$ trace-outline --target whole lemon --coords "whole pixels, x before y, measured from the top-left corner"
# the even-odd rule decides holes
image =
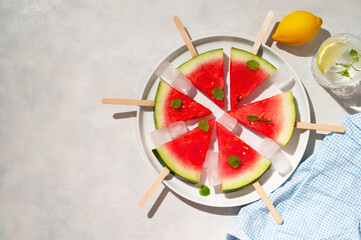
[[[322,24],[322,19],[316,16],[309,12],[305,11],[296,11],[291,13],[281,20],[276,30],[274,35],[272,37],[273,40],[279,42],[289,45],[294,45],[294,46],[303,44],[308,42],[312,40],[316,35],[319,29]]]

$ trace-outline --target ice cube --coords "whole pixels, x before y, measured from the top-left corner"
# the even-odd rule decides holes
[[[270,159],[272,163],[273,168],[282,176],[284,176],[288,174],[292,169],[292,167],[289,161],[285,155],[285,154],[280,151],[273,156]]]
[[[219,118],[218,122],[221,124],[230,131],[232,132],[235,128],[237,123],[237,120],[228,114],[226,113],[225,113]]]
[[[204,168],[211,169],[217,169],[219,168],[219,164],[218,153],[210,150],[207,153],[205,162],[203,166]]]
[[[150,135],[152,141],[155,145],[157,147],[162,145],[188,132],[186,125],[183,121],[180,121],[169,124],[168,127],[164,127],[157,130],[151,132]]]
[[[155,71],[155,74],[159,77],[166,79],[164,80],[171,79],[175,79],[179,72],[179,71],[176,70],[170,62],[166,61],[163,61]],[[170,84],[170,82],[166,82],[169,84]]]
[[[163,144],[168,142],[172,140],[172,139],[168,131],[168,128],[166,127],[164,127],[157,130],[151,132],[150,135],[152,141],[156,147],[163,145]]]
[[[194,87],[191,81],[188,79],[175,68],[174,68],[170,62],[164,61],[159,66],[154,73],[158,76],[164,81],[179,91],[182,92],[187,95]]]
[[[211,186],[216,186],[221,184],[222,183],[221,179],[220,170],[218,169],[207,169],[206,172],[207,170],[207,175],[208,181]]]
[[[243,127],[242,130],[240,137],[245,143],[249,145],[258,152],[260,153],[261,149],[261,144],[265,138],[264,136],[253,131],[246,127]]]
[[[269,159],[279,151],[280,151],[281,148],[279,144],[278,144],[270,138],[264,137],[262,141],[261,141],[259,146],[257,150],[258,150],[260,154]]]
[[[174,80],[171,84],[171,86],[172,86],[179,91],[183,92],[186,96],[194,87],[194,86],[190,80],[186,78],[183,74],[179,73],[179,74]]]
[[[184,121],[179,121],[177,122],[176,122],[169,124],[168,129],[169,134],[172,139],[178,138],[180,136],[188,132],[188,130]]]
[[[281,66],[269,77],[269,81],[270,81],[280,89],[280,90],[285,91],[289,90],[294,85],[295,81],[293,77],[288,71],[285,66]]]

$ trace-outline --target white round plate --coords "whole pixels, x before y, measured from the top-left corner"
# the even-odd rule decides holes
[[[194,185],[190,184],[171,176],[163,181],[170,189],[183,197],[199,204],[216,207],[230,207],[242,205],[252,202],[260,198],[254,188],[250,186],[235,192],[225,194],[220,191],[211,187],[211,194],[206,197],[201,196],[198,191],[199,185]],[[309,131],[302,131],[295,128],[289,143],[282,149],[290,161],[293,168],[292,172],[283,177],[281,176],[271,168],[266,171],[258,180],[267,194],[276,189],[287,180],[299,163],[303,155],[306,148],[309,136]],[[296,74],[289,64],[272,49],[263,45],[258,54],[276,67],[285,66],[294,77],[296,84],[290,89],[294,96],[296,107],[296,121],[305,122],[310,122],[310,111],[307,96],[304,87]],[[201,53],[219,48],[223,48],[225,56],[225,60],[224,64],[228,67],[231,47],[234,47],[250,51],[254,43],[254,39],[230,34],[223,34],[221,35],[213,35],[193,40],[193,42],[198,52]],[[163,168],[153,154],[151,150],[155,147],[150,138],[150,132],[155,130],[153,107],[140,107],[137,116],[137,131],[140,148],[147,162],[149,162],[158,175]],[[175,67],[190,59],[191,57],[185,45],[171,52],[162,62],[166,60],[172,63]],[[153,71],[145,85],[140,99],[147,99],[154,100],[159,80]],[[229,84],[229,77],[227,73],[226,83]],[[159,63],[154,69],[158,67]]]

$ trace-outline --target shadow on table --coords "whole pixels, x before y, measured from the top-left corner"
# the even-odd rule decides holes
[[[137,116],[137,111],[127,111],[129,112],[125,112],[115,113],[113,116],[113,117],[115,120],[119,119],[132,118]]]
[[[239,212],[242,206],[230,207],[212,207],[203,205],[196,203],[184,198],[181,196],[174,193],[177,197],[185,203],[197,209],[208,213],[220,215],[234,216],[238,215]]]
[[[309,138],[305,151],[301,160],[301,164],[304,161],[315,152],[315,148],[316,140],[320,140],[322,141],[327,134],[328,133],[319,133],[316,131],[312,130],[294,129],[294,131],[302,131],[300,132],[306,131],[310,131]],[[315,113],[313,105],[311,100],[307,91],[306,90],[306,94],[309,102],[310,110],[310,123],[316,123],[315,117]]]
[[[222,215],[226,215],[233,216],[231,215],[237,216],[241,208],[241,206],[233,207],[212,207],[203,205],[196,203],[193,202],[185,198],[170,190],[168,187],[164,186],[164,188],[151,208],[148,213],[148,218],[152,218],[155,214],[158,209],[169,192],[171,192],[176,196],[182,201],[188,205],[199,210],[209,213],[213,214]]]
[[[155,214],[161,204],[169,192],[170,191],[165,185],[164,187],[161,193],[160,193],[158,197],[154,203],[152,207],[149,211],[147,216],[149,217],[147,218],[152,218]]]
[[[313,56],[318,49],[325,40],[331,36],[330,32],[323,28],[320,28],[318,32],[314,38],[309,42],[298,46],[294,46],[286,45],[281,43],[277,43],[276,46],[280,49],[288,52],[291,54],[298,56],[304,57],[308,57]],[[270,47],[271,47],[274,41],[273,42],[272,36],[275,32],[279,24],[279,22],[277,22],[274,26],[265,44],[266,45]]]
[[[113,116],[113,117],[115,120],[120,119],[130,118],[137,117],[137,111],[126,111],[128,112],[123,112],[115,113]],[[143,111],[148,112],[154,111],[154,107],[148,106],[150,107],[146,106],[143,106],[141,107]]]
[[[327,89],[326,90],[338,103],[341,106],[350,114],[355,114],[361,112],[361,82],[358,87],[358,92],[350,98],[348,99],[341,98],[334,94],[331,90]]]

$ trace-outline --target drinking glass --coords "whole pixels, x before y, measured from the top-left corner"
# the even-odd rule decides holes
[[[330,90],[339,97],[347,99],[355,96],[355,94],[359,94],[361,86],[361,62],[361,39],[354,35],[345,33],[341,33],[330,37],[324,41],[312,59],[311,69],[313,76],[318,83],[325,88]],[[329,58],[331,63],[333,63],[327,70],[320,68],[320,60],[322,57]],[[340,56],[336,59],[331,59],[336,56]],[[329,51],[324,50],[328,48]]]

